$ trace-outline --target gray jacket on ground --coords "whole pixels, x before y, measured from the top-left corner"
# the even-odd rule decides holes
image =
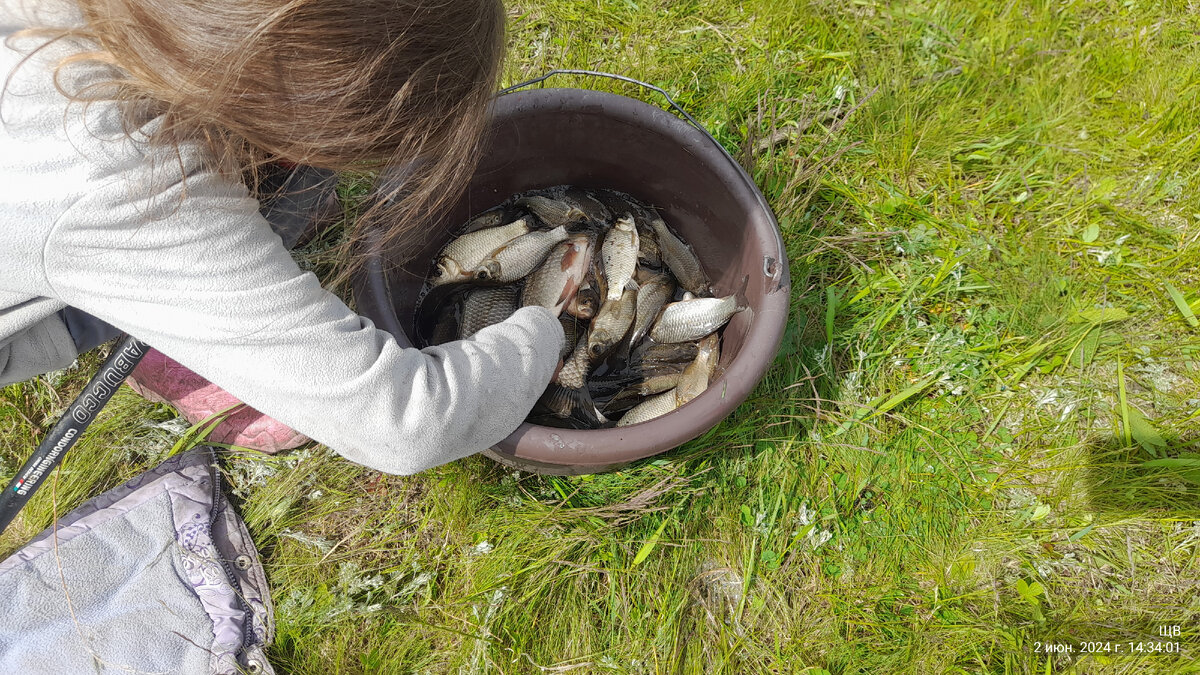
[[[405,349],[326,290],[312,273],[300,271],[244,187],[203,168],[200,149],[184,145],[179,155],[144,142],[159,122],[149,118],[127,138],[115,103],[72,104],[55,88],[51,70],[59,59],[84,47],[62,40],[20,62],[45,39],[19,37],[0,45],[0,78],[11,76],[0,104],[0,386],[71,365],[78,352],[58,312],[70,304],[145,341],[251,405],[359,463],[391,473],[412,473],[477,452],[501,440],[520,424],[552,376],[564,333],[550,311],[530,307],[466,340],[423,350]],[[28,26],[78,21],[71,10],[36,8],[27,0],[0,0],[0,39]],[[77,65],[65,69],[61,81],[68,91],[108,75],[103,66]]]
[[[230,675],[273,672],[263,652],[273,638],[274,618],[265,574],[245,526],[223,497],[212,448],[200,447],[173,457],[157,467],[81,505],[0,564],[0,595],[6,603],[0,623],[0,672],[38,674],[129,673]]]

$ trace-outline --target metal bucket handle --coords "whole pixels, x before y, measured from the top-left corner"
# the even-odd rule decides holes
[[[540,83],[556,75],[584,75],[605,78],[633,84],[658,93],[666,100],[670,108],[682,116],[685,120],[709,139],[731,164],[748,186],[762,210],[773,226],[779,241],[779,251],[785,251],[777,220],[761,191],[745,169],[713,135],[670,96],[664,89],[652,84],[626,76],[607,72],[579,69],[554,69],[538,77],[521,82],[500,90],[496,95],[499,96]],[[782,270],[776,269],[770,276],[778,278]],[[789,285],[788,274],[779,286]]]

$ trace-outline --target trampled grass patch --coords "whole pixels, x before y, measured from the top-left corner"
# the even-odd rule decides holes
[[[668,90],[749,167],[777,212],[792,264],[793,313],[779,356],[755,394],[724,423],[682,448],[611,474],[563,478],[521,474],[476,457],[409,478],[385,476],[350,465],[320,447],[273,458],[234,454],[226,465],[274,586],[279,631],[271,655],[282,672],[730,673],[1035,672],[1194,672],[1200,648],[1200,331],[1198,155],[1200,15],[1184,2],[680,2],[511,2],[507,84],[559,67],[590,68],[635,76]],[[161,460],[182,431],[169,412],[123,391],[68,459],[56,480],[59,512]],[[5,388],[0,396],[0,457],[10,475],[97,363],[88,356],[75,371]],[[53,518],[49,485],[0,545],[9,552]],[[547,85],[601,88],[654,101],[653,96],[611,81],[565,77]],[[300,254],[319,272],[337,263],[320,256],[336,232]],[[1158,637],[1162,625],[1182,625],[1179,638]]]

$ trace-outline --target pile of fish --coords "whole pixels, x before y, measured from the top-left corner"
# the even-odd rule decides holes
[[[517,195],[472,219],[440,253],[417,308],[417,330],[427,346],[468,338],[483,328],[501,322],[522,306],[541,305],[557,314],[566,334],[563,365],[529,416],[530,423],[580,429],[636,424],[664,415],[700,395],[714,378],[720,351],[719,329],[745,305],[745,280],[738,294],[713,298],[710,283],[692,249],[672,232],[656,212],[624,193],[561,186]]]

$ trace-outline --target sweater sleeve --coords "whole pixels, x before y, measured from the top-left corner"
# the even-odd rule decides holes
[[[478,452],[503,439],[521,423],[552,376],[564,336],[558,321],[544,308],[529,307],[468,339],[422,350],[401,348],[395,340],[321,287],[313,273],[301,271],[261,216],[245,188],[205,172],[143,196],[126,180],[116,181],[81,200],[61,217],[46,244],[46,275],[59,298],[145,341],[252,406],[328,446],[350,460],[388,473],[410,474]]]

